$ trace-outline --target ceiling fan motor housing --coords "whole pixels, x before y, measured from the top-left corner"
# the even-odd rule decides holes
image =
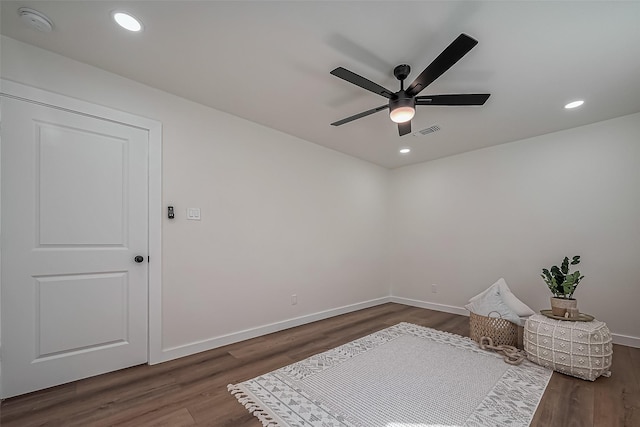
[[[403,107],[408,107],[415,108],[415,97],[407,95],[405,91],[401,90],[392,97],[389,102],[389,109],[392,111],[398,108]]]

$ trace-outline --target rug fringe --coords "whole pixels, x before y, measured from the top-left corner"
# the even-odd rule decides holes
[[[263,427],[279,427],[276,421],[272,418],[270,414],[261,408],[261,406],[251,399],[252,398],[238,386],[230,383],[227,387],[228,391],[253,415],[262,423]]]

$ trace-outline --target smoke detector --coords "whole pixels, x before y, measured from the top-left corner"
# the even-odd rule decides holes
[[[18,13],[23,22],[38,31],[47,33],[52,31],[53,27],[52,21],[45,15],[33,9],[23,7],[23,8],[18,9]]]

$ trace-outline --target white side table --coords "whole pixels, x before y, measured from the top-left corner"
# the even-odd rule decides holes
[[[611,376],[610,369],[613,351],[611,334],[605,323],[597,320],[587,322],[557,320],[538,314],[532,316],[526,321],[524,331],[524,348],[530,361],[562,373],[583,379],[593,381],[600,376]]]

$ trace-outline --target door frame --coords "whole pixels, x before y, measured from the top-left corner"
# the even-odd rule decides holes
[[[162,361],[162,200],[162,123],[158,121],[77,99],[40,89],[5,79],[0,79],[0,95],[82,115],[96,118],[134,127],[148,131],[149,140],[148,177],[148,254],[149,258],[148,269],[148,317],[147,321],[148,335],[147,364],[155,364]]]

